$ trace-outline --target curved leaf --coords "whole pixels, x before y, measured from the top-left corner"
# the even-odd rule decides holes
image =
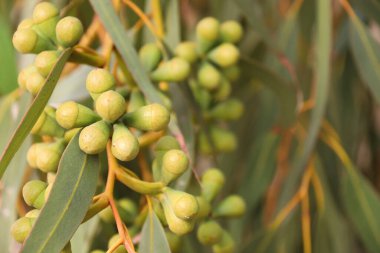
[[[64,152],[60,162],[56,179],[48,200],[41,212],[34,226],[20,253],[56,253],[60,252],[73,235],[81,223],[91,203],[96,189],[96,185],[100,168],[100,164],[97,156],[91,156],[84,153],[80,150],[78,142],[79,138],[78,133],[71,141]]]
[[[34,99],[31,105],[24,115],[22,119],[8,143],[0,158],[0,178],[2,177],[7,167],[15,154],[27,136],[47,104],[50,97],[58,81],[60,75],[66,62],[72,51],[70,48],[63,51],[53,69],[47,78],[43,86],[38,94]]]

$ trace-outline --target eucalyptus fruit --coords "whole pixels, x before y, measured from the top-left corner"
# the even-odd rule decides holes
[[[105,120],[111,122],[113,122],[120,118],[125,112],[126,109],[125,102],[124,98],[117,92],[112,90],[109,90],[99,95],[97,99],[96,98],[95,106],[97,113]]]
[[[56,115],[56,120],[63,128],[68,129],[83,127],[93,123],[101,119],[95,112],[90,109],[84,106],[73,101],[68,101],[63,103],[57,108]]]
[[[167,151],[163,156],[162,161],[162,174],[161,172],[162,181],[166,184],[167,184],[174,180],[184,173],[188,167],[189,163],[188,159],[186,155],[183,151],[175,149]]]
[[[139,144],[138,140],[130,131],[127,127],[121,124],[115,124],[113,133],[112,138],[112,154],[118,159],[122,161],[129,161],[134,159],[137,155],[139,151]]]
[[[28,205],[33,207],[37,209],[41,209],[45,202],[44,194],[48,184],[42,181],[38,180],[33,180],[28,182],[23,186],[22,193],[24,200]]]
[[[83,33],[83,26],[81,22],[78,18],[67,16],[69,17],[62,18],[57,24],[56,28],[56,32],[57,40],[60,45],[64,47],[71,47],[78,43]]]
[[[157,131],[165,129],[169,123],[170,115],[169,111],[165,107],[160,104],[149,104],[138,109],[132,112],[125,114],[123,118],[123,122],[128,126],[136,128],[141,130],[148,131]]]
[[[111,73],[108,71],[104,69],[95,69],[90,72],[87,76],[86,83],[86,88],[94,100],[98,97],[98,96],[107,91],[112,90],[115,88],[115,80]]]
[[[103,151],[105,150],[111,131],[110,130],[110,126],[107,122],[103,121],[99,121],[85,127],[81,132],[79,138],[79,143],[80,149],[84,152],[88,154],[98,154]]]

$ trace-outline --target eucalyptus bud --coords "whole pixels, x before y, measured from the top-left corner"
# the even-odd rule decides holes
[[[186,155],[183,151],[177,149],[173,149],[166,152],[163,157],[162,162],[162,168],[161,179],[164,184],[168,184],[177,178],[185,172],[189,165],[189,161]]]
[[[197,216],[199,209],[198,203],[195,197],[192,195],[185,192],[174,190],[168,187],[167,186],[164,190],[164,194],[166,198],[169,202],[172,209],[176,217],[180,218],[180,219],[188,221],[192,220]]]
[[[107,70],[99,68],[98,69],[92,70],[88,75],[86,81],[86,88],[92,97],[93,99],[97,99],[98,96],[105,92],[109,90],[113,90],[115,87],[115,80],[111,73]]]
[[[221,120],[236,120],[240,118],[242,114],[244,109],[243,104],[240,100],[236,99],[230,99],[218,104],[212,108],[208,115],[213,118]]]
[[[190,72],[190,64],[185,60],[181,58],[177,57],[175,57],[170,60],[159,65],[155,71],[151,73],[151,77],[153,81],[179,82],[183,81],[189,76]]]
[[[132,91],[130,97],[127,110],[128,113],[131,112],[135,111],[140,108],[146,105],[146,102],[144,96],[140,90],[136,89]]]
[[[198,215],[198,219],[206,218],[210,214],[211,210],[211,206],[209,202],[207,201],[205,197],[201,196],[197,196],[196,199],[198,203],[199,209]]]
[[[210,134],[211,140],[217,152],[230,152],[236,149],[237,143],[236,136],[231,132],[218,127],[215,127],[215,126],[210,128]],[[211,154],[213,150],[211,145],[205,133],[201,132],[199,136],[199,144],[200,152],[204,154]]]
[[[207,201],[211,202],[221,190],[225,182],[225,178],[223,174],[220,170],[215,168],[211,168],[206,171],[202,176],[201,180],[202,188],[202,195]]]
[[[33,209],[31,210],[25,214],[25,217],[30,218],[38,218],[39,215],[41,211],[38,209]]]
[[[187,41],[185,42],[181,42],[180,45],[179,43],[175,49],[175,55],[187,61],[192,64],[196,62],[198,58],[197,50],[195,42]]]
[[[229,81],[234,82],[238,80],[240,76],[240,69],[238,65],[232,65],[228,67],[222,69],[222,71],[224,75]]]
[[[174,253],[179,253],[182,247],[182,242],[181,237],[169,231],[165,231],[165,233],[170,249],[171,252]]]
[[[82,128],[74,128],[72,129],[71,129],[65,132],[64,136],[64,140],[67,145],[71,140],[81,129]]]
[[[235,43],[239,42],[242,37],[243,33],[243,31],[242,27],[238,22],[234,21],[225,21],[227,22],[223,22],[220,26],[220,33],[221,39],[225,42]]]
[[[23,30],[33,28],[34,23],[33,19],[29,18],[25,18],[27,19],[22,20],[19,24],[17,28],[17,30]]]
[[[77,44],[79,41],[83,33],[83,26],[81,22],[78,18],[69,16],[63,18],[57,23],[56,28],[56,34],[57,40],[60,45],[64,47],[71,47]]]
[[[45,82],[45,78],[37,71],[30,72],[26,79],[25,86],[28,91],[29,92],[34,96],[36,96],[43,86]]]
[[[221,81],[221,75],[219,71],[212,65],[206,62],[198,69],[197,75],[198,81],[200,86],[208,90],[212,90],[216,89],[219,85]]]
[[[127,223],[131,223],[134,221],[138,214],[138,208],[135,203],[135,202],[128,198],[121,198],[117,203],[121,219]]]
[[[38,4],[34,7],[33,14],[33,21],[37,30],[40,33],[44,36],[53,41],[57,40],[56,39],[55,29],[58,21],[59,19],[59,11],[57,7],[53,4],[48,2],[42,2]]]
[[[237,63],[239,59],[239,54],[240,56],[239,50],[233,44],[229,43],[224,43],[210,51],[209,55],[208,53],[208,58],[213,62],[221,67],[226,68],[224,67],[229,67]]]
[[[231,92],[231,84],[227,79],[223,78],[222,77],[222,81],[221,81],[219,86],[218,87],[213,93],[212,95],[214,100],[217,101],[223,101],[227,99],[230,96]]]
[[[38,154],[37,152],[38,148],[39,145],[43,143],[33,143],[29,148],[27,154],[27,161],[30,167],[35,168],[37,168],[37,164],[36,161]]]
[[[224,230],[223,231],[221,240],[217,243],[218,244],[213,245],[213,252],[216,253],[231,253],[235,252],[235,243],[229,233]]]
[[[245,201],[243,200],[241,196],[237,195],[230,195],[217,205],[213,212],[213,216],[216,217],[239,217],[243,215],[245,213],[246,207]]]
[[[153,71],[158,65],[162,58],[162,54],[160,49],[156,44],[152,43],[148,43],[143,46],[139,51],[139,57],[141,62],[145,69],[149,72]]]
[[[156,144],[154,151],[156,156],[163,156],[167,151],[172,150],[179,150],[180,148],[180,146],[176,138],[172,137],[174,136],[166,135],[168,136],[161,137]]]
[[[33,207],[37,209],[41,209],[45,202],[44,195],[48,184],[45,182],[38,180],[33,180],[28,182],[23,186],[22,193],[25,203],[28,205]]]
[[[121,96],[118,92],[111,90],[109,90],[99,95],[97,99],[96,98],[95,106],[96,110],[101,117],[105,120],[111,122],[113,122],[120,118],[125,112],[126,110],[126,106],[125,101],[122,95]]]
[[[189,83],[193,94],[196,101],[200,106],[203,110],[205,110],[209,108],[211,101],[212,98],[211,97],[210,92],[206,89],[200,86],[198,82],[193,81]]]
[[[211,221],[207,221],[200,224],[197,231],[197,237],[199,242],[204,245],[213,245],[219,242],[221,239],[223,235],[223,230],[220,225],[216,222],[212,220]]]
[[[57,171],[60,159],[65,148],[64,141],[62,140],[58,140],[58,141],[51,143],[41,143],[37,147],[36,151],[37,155],[36,160],[36,167],[43,171],[44,172],[53,172]]]
[[[88,154],[98,154],[105,150],[106,148],[107,143],[110,136],[110,128],[109,124],[104,121],[99,121],[97,122],[92,124],[84,128],[83,129],[80,134],[79,139],[79,143],[80,149],[84,152]]]
[[[157,103],[153,103],[155,104],[150,104],[142,107],[133,112],[127,113],[123,118],[123,122],[128,126],[136,128],[141,130],[148,131],[157,131],[165,129],[169,123],[170,115],[169,111],[165,107]]]
[[[37,134],[41,136],[44,135],[59,137],[62,137],[64,134],[64,129],[57,123],[56,119],[52,117],[47,113],[46,108],[44,112],[42,112],[42,113],[33,127],[31,131],[32,134]]]
[[[33,210],[29,212],[28,212],[25,216],[15,221],[11,227],[11,234],[14,239],[19,243],[23,243],[25,240],[29,235],[35,222],[35,221],[39,214],[39,210]]]
[[[108,207],[99,212],[98,214],[101,220],[106,223],[112,223],[114,220],[114,218],[112,210],[110,206],[108,206]]]
[[[122,124],[115,124],[113,133],[112,138],[112,145],[111,150],[113,155],[118,159],[122,161],[129,161],[134,159],[137,155],[139,151],[139,143],[137,138],[131,133],[127,127]]]
[[[204,53],[208,51],[217,41],[219,37],[219,27],[220,25],[218,20],[212,17],[208,17],[203,19],[197,24],[196,30],[196,34],[197,38],[198,48],[201,53]]]
[[[108,243],[108,248],[110,248],[118,242],[120,238],[120,235],[118,234],[114,234],[116,235],[113,235],[110,239]],[[120,245],[120,246],[116,248],[113,252],[114,253],[128,253],[124,246],[125,245]]]
[[[20,71],[18,77],[18,83],[21,88],[26,89],[26,85],[27,81],[32,73],[33,73],[37,72],[37,68],[33,65],[29,65],[29,66]]]
[[[14,34],[12,40],[13,44],[17,51],[24,54],[28,53],[32,53],[36,54],[41,52],[45,50],[51,50],[55,49],[55,47],[50,41],[39,36],[33,28],[24,28],[26,29],[17,30]]]
[[[46,78],[50,73],[53,68],[59,57],[59,53],[60,52],[51,50],[49,51],[44,51],[38,54],[35,59],[34,64],[41,75],[42,76]]]
[[[77,103],[73,101],[68,101],[63,103],[57,108],[56,115],[56,119],[60,126],[66,129],[70,129],[74,128],[83,127],[93,123],[100,120],[100,117],[89,108]]]

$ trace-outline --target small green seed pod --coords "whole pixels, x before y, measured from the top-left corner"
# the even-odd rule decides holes
[[[219,71],[212,65],[206,62],[198,69],[197,75],[198,81],[200,86],[208,90],[212,90],[216,89],[219,85],[221,81],[221,75]]]
[[[213,253],[231,253],[235,252],[235,243],[232,238],[230,234],[224,230],[223,231],[223,232],[221,240],[217,244],[213,245]]]
[[[221,190],[225,182],[225,178],[223,174],[220,170],[215,168],[211,168],[206,171],[202,176],[201,180],[202,186],[202,196],[209,202],[211,202]]]
[[[174,253],[179,253],[182,248],[182,242],[181,237],[169,231],[165,231],[165,233],[170,249],[171,252]]]
[[[169,122],[170,118],[170,113],[165,107],[157,103],[153,103],[155,104],[150,104],[142,107],[133,112],[126,114],[123,118],[123,122],[128,126],[136,128],[141,130],[148,131],[157,131],[162,130],[166,128]]]
[[[38,168],[44,172],[56,172],[58,167],[59,162],[65,147],[63,139],[60,139],[55,142],[51,143],[40,143],[40,145],[38,145],[36,150],[37,154],[36,163],[37,168]]]
[[[162,58],[162,54],[160,49],[156,44],[152,43],[148,43],[143,46],[139,51],[139,57],[141,62],[145,69],[149,72],[153,71],[158,65]]]
[[[217,41],[219,37],[219,28],[220,24],[218,20],[214,18],[210,17],[208,17],[203,19],[197,24],[196,31],[198,50],[202,53],[204,53],[208,51]]]
[[[29,29],[25,29],[17,30],[14,34],[12,40],[13,44],[17,51],[24,54],[31,53],[37,54],[45,50],[53,50],[55,47],[51,42],[45,39],[40,37],[33,29],[34,28],[27,28]]]
[[[174,190],[168,187],[167,186],[164,190],[165,197],[167,198],[170,203],[170,204],[175,215],[180,219],[189,221],[194,219],[197,215],[199,210],[198,202],[194,196],[185,192]]]
[[[181,42],[180,45],[179,43],[175,49],[175,55],[187,61],[192,64],[196,62],[198,58],[197,49],[195,42],[187,41],[185,42]]]
[[[230,131],[217,127],[210,127],[210,131],[211,139],[216,150],[214,151],[221,152],[230,152],[236,149],[237,143],[236,136]],[[199,136],[199,144],[200,152],[204,154],[211,154],[213,150],[211,145],[205,133],[201,132]]]
[[[201,196],[197,196],[196,198],[198,203],[199,209],[198,215],[198,219],[206,218],[210,213],[211,211],[211,206],[209,202],[204,198],[206,197]]]
[[[222,41],[232,43],[236,43],[240,41],[242,37],[243,33],[243,31],[242,27],[238,22],[234,21],[225,21],[227,22],[223,22],[220,26],[220,34]]]
[[[32,73],[33,73],[37,72],[37,68],[33,65],[29,65],[29,66],[20,71],[18,77],[18,83],[21,88],[26,89],[26,85],[27,81]]]
[[[120,238],[119,234],[114,234],[116,235],[113,235],[110,239],[108,243],[108,248],[110,248],[117,243]],[[116,248],[113,252],[114,253],[128,253],[124,246],[125,245],[120,245],[120,246]]]
[[[59,53],[60,52],[51,50],[49,51],[44,51],[38,54],[35,59],[34,64],[41,75],[42,76],[46,78],[49,74],[53,68],[59,57]]]
[[[99,69],[92,70],[88,75],[86,81],[86,88],[92,97],[93,99],[97,99],[98,96],[103,93],[109,90],[113,90],[115,87],[115,80],[111,73],[107,70],[98,68]]]
[[[213,245],[219,242],[222,238],[223,234],[223,230],[219,224],[215,221],[212,220],[201,223],[197,231],[197,237],[199,242],[204,245]]]
[[[241,71],[238,65],[233,65],[222,69],[222,71],[224,75],[230,82],[234,82],[238,80],[240,76]]]
[[[113,133],[112,138],[112,143],[111,150],[113,155],[118,159],[122,161],[128,161],[132,160],[136,157],[139,152],[139,143],[137,138],[131,133],[127,127],[122,124],[115,124]]]
[[[33,127],[31,131],[32,134],[36,134],[41,136],[44,135],[59,137],[63,137],[65,131],[51,115],[49,115],[46,110],[41,114],[39,118]]]
[[[238,62],[240,53],[238,49],[233,44],[229,43],[224,43],[215,48],[208,54],[208,58],[213,62],[223,68],[229,67],[237,63]]]
[[[74,128],[72,129],[71,129],[65,132],[64,137],[65,143],[68,144],[71,140],[81,129],[82,128]]]
[[[110,90],[103,93],[96,99],[95,106],[97,113],[105,120],[111,122],[113,122],[120,118],[125,112],[126,110],[126,104],[124,99],[122,95],[121,96],[118,92],[111,90]]]
[[[246,207],[245,201],[243,200],[241,196],[237,195],[230,195],[217,205],[217,206],[213,212],[213,216],[216,217],[228,217],[232,218],[235,217],[239,217],[243,215],[245,213]]]
[[[45,202],[44,196],[45,192],[46,187],[47,188],[48,184],[45,182],[38,180],[33,180],[28,182],[23,186],[22,193],[25,203],[35,208],[40,209],[41,209]]]
[[[175,149],[167,151],[163,156],[162,163],[162,168],[161,179],[164,184],[168,184],[177,178],[184,173],[187,169],[189,165],[189,161],[186,155],[183,151],[176,149]]]
[[[22,20],[19,24],[17,28],[17,30],[22,30],[29,29],[33,27],[34,23],[33,19],[29,18],[25,18],[27,19]]]
[[[163,156],[167,151],[172,150],[179,150],[180,148],[180,146],[177,140],[172,136],[166,135],[168,136],[161,137],[156,144],[154,151],[156,156]]]
[[[34,72],[29,73],[29,74],[26,80],[25,86],[28,91],[29,92],[34,96],[36,96],[43,86],[45,82],[45,79],[38,71]]]
[[[128,105],[127,111],[128,113],[131,112],[135,111],[140,108],[146,105],[146,102],[144,96],[141,91],[137,90],[139,89],[134,89],[131,93]]]
[[[121,219],[128,224],[133,222],[137,216],[138,212],[138,208],[134,201],[128,198],[121,198],[117,203],[117,204]]]
[[[231,84],[227,79],[223,78],[222,77],[222,81],[220,83],[219,87],[214,91],[212,95],[214,100],[217,101],[223,101],[227,99],[230,96],[231,92]]]
[[[64,47],[71,47],[77,44],[79,41],[83,33],[83,26],[81,22],[78,18],[69,16],[63,18],[57,23],[56,28],[56,34],[57,40],[60,45]]]
[[[240,118],[243,112],[244,108],[243,104],[240,100],[232,98],[218,104],[212,108],[208,115],[209,116],[215,119],[222,120],[236,120]]]
[[[88,154],[98,154],[105,150],[107,143],[108,140],[110,136],[110,128],[109,124],[104,121],[99,121],[97,122],[92,124],[84,128],[83,129],[80,134],[79,139],[79,143],[80,149],[84,152]]]
[[[11,234],[12,236],[17,242],[22,243],[24,242],[27,237],[28,237],[36,219],[35,218],[23,217],[15,221],[11,227]]]
[[[75,128],[87,126],[101,119],[96,113],[87,107],[84,106],[73,101],[68,101],[63,103],[57,108],[56,115],[56,119],[60,126],[66,129],[70,129]]]
[[[162,63],[162,64],[158,66],[156,70],[151,73],[151,77],[153,81],[160,82],[158,81],[175,82],[180,82],[185,80],[189,75],[191,70],[190,65],[187,61],[183,59],[178,57],[175,57],[170,60]]]
[[[55,29],[59,19],[59,11],[57,7],[53,4],[48,2],[42,2],[38,4],[34,7],[33,14],[33,21],[35,25],[35,26],[39,33],[53,41],[56,41],[56,38]]]

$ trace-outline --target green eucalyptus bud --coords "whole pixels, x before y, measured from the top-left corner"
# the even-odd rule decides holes
[[[223,234],[223,230],[220,225],[216,222],[212,220],[201,223],[197,231],[197,237],[199,242],[204,245],[213,245],[219,242],[222,238]]]
[[[180,146],[177,140],[177,139],[172,136],[166,135],[168,136],[161,137],[156,144],[155,149],[154,147],[155,155],[158,156],[163,156],[167,151],[172,150],[179,150],[180,148]]]
[[[153,103],[155,104],[150,104],[142,107],[133,112],[127,113],[123,118],[123,122],[128,126],[136,128],[141,130],[148,131],[157,131],[162,130],[166,128],[169,122],[170,118],[170,113],[165,107],[157,103]]]
[[[196,101],[200,106],[203,110],[205,110],[209,108],[210,104],[212,99],[209,91],[206,89],[200,86],[198,82],[192,81],[191,80],[190,85],[191,89],[193,94]]]
[[[219,27],[220,25],[218,20],[212,17],[208,17],[203,19],[197,24],[196,30],[196,34],[197,38],[198,48],[201,53],[204,53],[208,51],[217,41],[219,37]]]
[[[28,91],[29,92],[34,96],[36,96],[43,86],[45,82],[45,78],[37,71],[30,72],[26,79],[25,86]]]
[[[47,77],[50,73],[53,68],[59,57],[59,53],[60,52],[51,50],[49,51],[44,51],[38,54],[35,59],[34,64],[36,67],[38,71],[43,77]]]
[[[34,180],[27,182],[24,186],[22,190],[22,194],[25,202],[30,206],[32,206],[38,209],[41,209],[45,202],[44,196],[45,192],[46,187],[47,188],[48,184],[45,182],[38,180]]]
[[[120,238],[119,234],[114,234],[116,235],[113,235],[110,239],[108,243],[108,248],[110,248],[115,244],[117,243]],[[114,253],[128,253],[124,246],[125,245],[120,245],[120,246],[116,248],[113,252]]]
[[[232,238],[230,234],[224,230],[223,231],[222,237],[221,239],[217,244],[213,245],[213,253],[231,253],[235,252],[235,243]]]
[[[83,127],[93,123],[101,119],[94,111],[84,106],[73,101],[68,101],[63,103],[57,108],[56,115],[56,119],[60,126],[66,129],[70,129],[74,128]]]
[[[36,219],[36,218],[23,217],[15,221],[11,227],[11,234],[12,236],[17,242],[22,243],[24,242],[27,237],[28,237]]]
[[[43,171],[44,172],[56,172],[59,164],[59,162],[65,147],[64,142],[63,140],[57,140],[56,142],[50,143],[41,143],[37,147],[36,151],[37,155],[36,162],[36,167]]]
[[[97,99],[98,96],[105,92],[109,90],[113,90],[115,87],[115,80],[111,73],[107,70],[99,68],[98,69],[92,70],[88,75],[86,81],[86,88],[92,97],[93,99]]]
[[[34,7],[33,14],[33,21],[38,32],[49,39],[55,41],[56,39],[55,29],[58,21],[59,19],[59,11],[57,7],[53,4],[48,2],[42,2],[38,4]]]
[[[222,77],[222,81],[220,83],[219,87],[214,91],[212,95],[214,100],[217,101],[223,101],[227,99],[231,93],[231,84],[227,79],[223,78]]]
[[[237,143],[236,136],[231,132],[218,127],[215,127],[215,126],[210,128],[210,136],[214,146],[217,152],[230,152],[236,149]],[[211,145],[205,133],[201,132],[199,136],[199,144],[200,152],[204,154],[211,154],[213,150]]]
[[[244,108],[243,104],[240,100],[232,98],[220,103],[213,107],[209,113],[209,116],[216,119],[223,120],[236,120],[240,118],[243,112]]]
[[[25,217],[30,218],[36,218],[34,219],[38,218],[39,215],[41,211],[38,209],[33,209],[31,210],[25,214]]]
[[[187,61],[192,64],[196,62],[198,58],[197,50],[195,42],[187,41],[185,42],[181,42],[180,45],[179,43],[175,49],[175,55]]]
[[[82,128],[74,128],[72,129],[71,129],[65,132],[64,137],[65,143],[68,144],[71,140],[81,129]]]
[[[113,155],[118,159],[122,161],[129,161],[134,159],[137,155],[139,151],[139,143],[137,138],[131,133],[127,127],[122,124],[115,124],[113,133],[112,138],[112,145],[111,150]]]
[[[108,206],[108,207],[99,212],[98,214],[101,220],[106,223],[110,223],[114,222],[114,218],[112,210],[110,206]]]
[[[227,22],[223,22],[220,26],[220,34],[221,38],[224,42],[235,43],[239,42],[242,37],[243,33],[243,31],[242,27],[238,22],[234,21],[225,21]]]
[[[160,48],[154,43],[148,43],[143,46],[139,51],[139,57],[145,69],[149,72],[153,71],[158,65],[162,58],[162,54]]]
[[[33,143],[29,148],[27,154],[27,161],[30,167],[35,168],[37,168],[37,165],[36,160],[38,155],[37,150],[38,152],[38,146],[42,143]]]
[[[162,163],[162,171],[161,175],[162,181],[164,184],[168,184],[177,178],[185,172],[189,165],[189,161],[186,155],[183,151],[176,149],[175,149],[167,151],[163,156]]]
[[[231,66],[237,63],[238,62],[240,53],[238,49],[233,44],[229,43],[224,43],[215,48],[208,54],[208,58],[213,62],[223,68]]]
[[[179,253],[182,248],[182,242],[181,237],[169,231],[165,231],[165,233],[170,249],[171,252],[174,253]]]
[[[229,81],[234,82],[238,80],[240,76],[240,69],[238,65],[232,65],[228,67],[222,69],[222,71],[224,75]]]
[[[44,135],[59,137],[63,137],[65,131],[58,123],[54,117],[47,111],[51,109],[46,109],[51,107],[46,107],[44,111],[40,116],[37,121],[33,127],[31,131],[32,134],[36,134],[41,136]]]
[[[190,65],[187,61],[183,59],[178,57],[175,57],[170,60],[162,63],[162,64],[158,66],[156,70],[151,73],[151,77],[153,81],[179,82],[183,81],[189,76],[190,72]]]
[[[118,92],[111,90],[109,90],[99,95],[97,99],[96,98],[95,106],[96,110],[101,117],[105,120],[111,122],[113,122],[120,118],[125,112],[126,110],[126,105],[125,100],[122,95],[121,96]]]
[[[202,196],[198,196],[196,197],[198,204],[199,208],[198,217],[200,219],[205,218],[209,215],[211,211],[211,207],[210,203],[206,200],[206,198]]]
[[[83,33],[83,26],[81,22],[78,18],[69,16],[63,18],[57,23],[56,28],[56,34],[57,40],[60,45],[64,47],[71,47],[77,44],[79,41]]]
[[[197,73],[197,75],[198,81],[200,86],[208,90],[213,90],[217,88],[222,80],[220,72],[213,65],[209,63],[205,62],[206,63],[202,64]]]
[[[243,200],[241,196],[237,195],[230,195],[217,205],[217,206],[213,212],[213,216],[216,217],[239,217],[243,215],[245,213],[246,207],[245,201]]]
[[[165,197],[167,198],[175,215],[176,216],[181,219],[189,221],[194,219],[197,215],[199,210],[198,202],[194,196],[185,192],[174,190],[168,187],[167,186],[164,190]]]
[[[55,49],[55,47],[50,41],[39,36],[33,28],[24,28],[26,29],[17,30],[14,34],[12,40],[13,44],[17,51],[24,54],[28,53],[32,53],[36,54],[41,52],[45,50],[51,50]]]
[[[26,89],[26,85],[27,81],[32,73],[33,73],[37,72],[37,68],[33,65],[29,65],[29,66],[20,71],[18,77],[18,83],[21,88]]]
[[[223,174],[220,170],[215,168],[211,168],[206,171],[202,176],[201,180],[202,186],[202,195],[207,201],[211,202],[221,190],[225,182],[225,178]]]
[[[120,215],[123,221],[124,221],[127,223],[132,223],[137,216],[138,214],[138,208],[134,201],[128,198],[121,198],[117,203]]]
[[[80,149],[84,152],[88,154],[98,154],[105,150],[108,140],[110,136],[110,127],[108,123],[104,121],[99,121],[97,122],[92,124],[84,128],[83,129],[80,134],[79,139],[79,143]]]
[[[22,20],[19,24],[17,28],[17,30],[22,30],[29,29],[33,27],[34,23],[33,19],[29,18],[25,18],[27,19]]]
[[[140,108],[146,105],[146,102],[144,96],[140,90],[136,89],[132,91],[130,97],[127,110],[128,113],[131,112],[135,111]]]

